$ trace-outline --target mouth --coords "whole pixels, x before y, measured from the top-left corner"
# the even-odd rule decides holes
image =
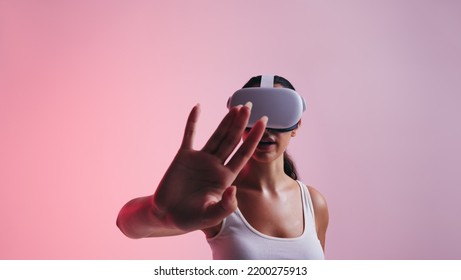
[[[269,146],[274,145],[277,143],[274,140],[270,139],[263,139],[258,143],[258,147],[271,147]]]

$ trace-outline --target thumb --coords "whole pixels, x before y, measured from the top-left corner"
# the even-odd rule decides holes
[[[224,192],[220,201],[216,203],[212,204],[208,206],[205,212],[205,220],[209,222],[211,225],[215,225],[221,222],[224,218],[228,216],[237,209],[236,188],[235,186],[229,186]]]
[[[238,205],[237,201],[236,194],[237,191],[236,186],[229,186],[224,192],[222,196],[222,199],[220,203],[222,203],[222,208],[226,210],[229,213],[225,216],[231,215],[230,214],[236,210]]]

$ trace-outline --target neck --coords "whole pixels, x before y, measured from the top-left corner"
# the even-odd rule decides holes
[[[257,190],[264,191],[262,190],[276,191],[277,188],[286,185],[284,184],[293,180],[292,178],[285,174],[284,169],[284,164],[283,157],[281,157],[276,160],[267,163],[265,162],[259,162],[253,159],[250,159],[242,171],[241,171],[236,180],[236,185]]]

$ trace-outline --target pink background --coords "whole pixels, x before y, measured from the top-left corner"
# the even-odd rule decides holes
[[[123,236],[115,226],[115,218],[121,206],[131,198],[152,193],[179,146],[186,117],[192,106],[200,102],[203,108],[195,147],[200,148],[226,111],[226,99],[254,74],[273,73],[287,77],[309,101],[302,128],[289,149],[296,161],[303,180],[319,189],[328,199],[331,219],[327,240],[327,259],[460,259],[461,168],[461,57],[461,6],[459,1],[357,1],[235,1],[114,1],[110,0],[58,1],[0,1],[0,259],[210,259],[210,250],[200,232],[169,238],[131,240]]]

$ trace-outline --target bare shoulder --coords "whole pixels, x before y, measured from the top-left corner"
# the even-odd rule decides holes
[[[310,195],[312,200],[314,210],[316,229],[318,238],[324,251],[325,251],[326,234],[329,222],[329,215],[327,203],[325,198],[318,190],[311,186],[307,186]]]
[[[320,191],[319,191],[315,188],[311,186],[307,186],[308,190],[312,200],[314,206],[314,210],[317,212],[319,212],[315,210],[323,211],[327,211],[328,207],[327,206],[327,202],[325,198],[321,193]]]

